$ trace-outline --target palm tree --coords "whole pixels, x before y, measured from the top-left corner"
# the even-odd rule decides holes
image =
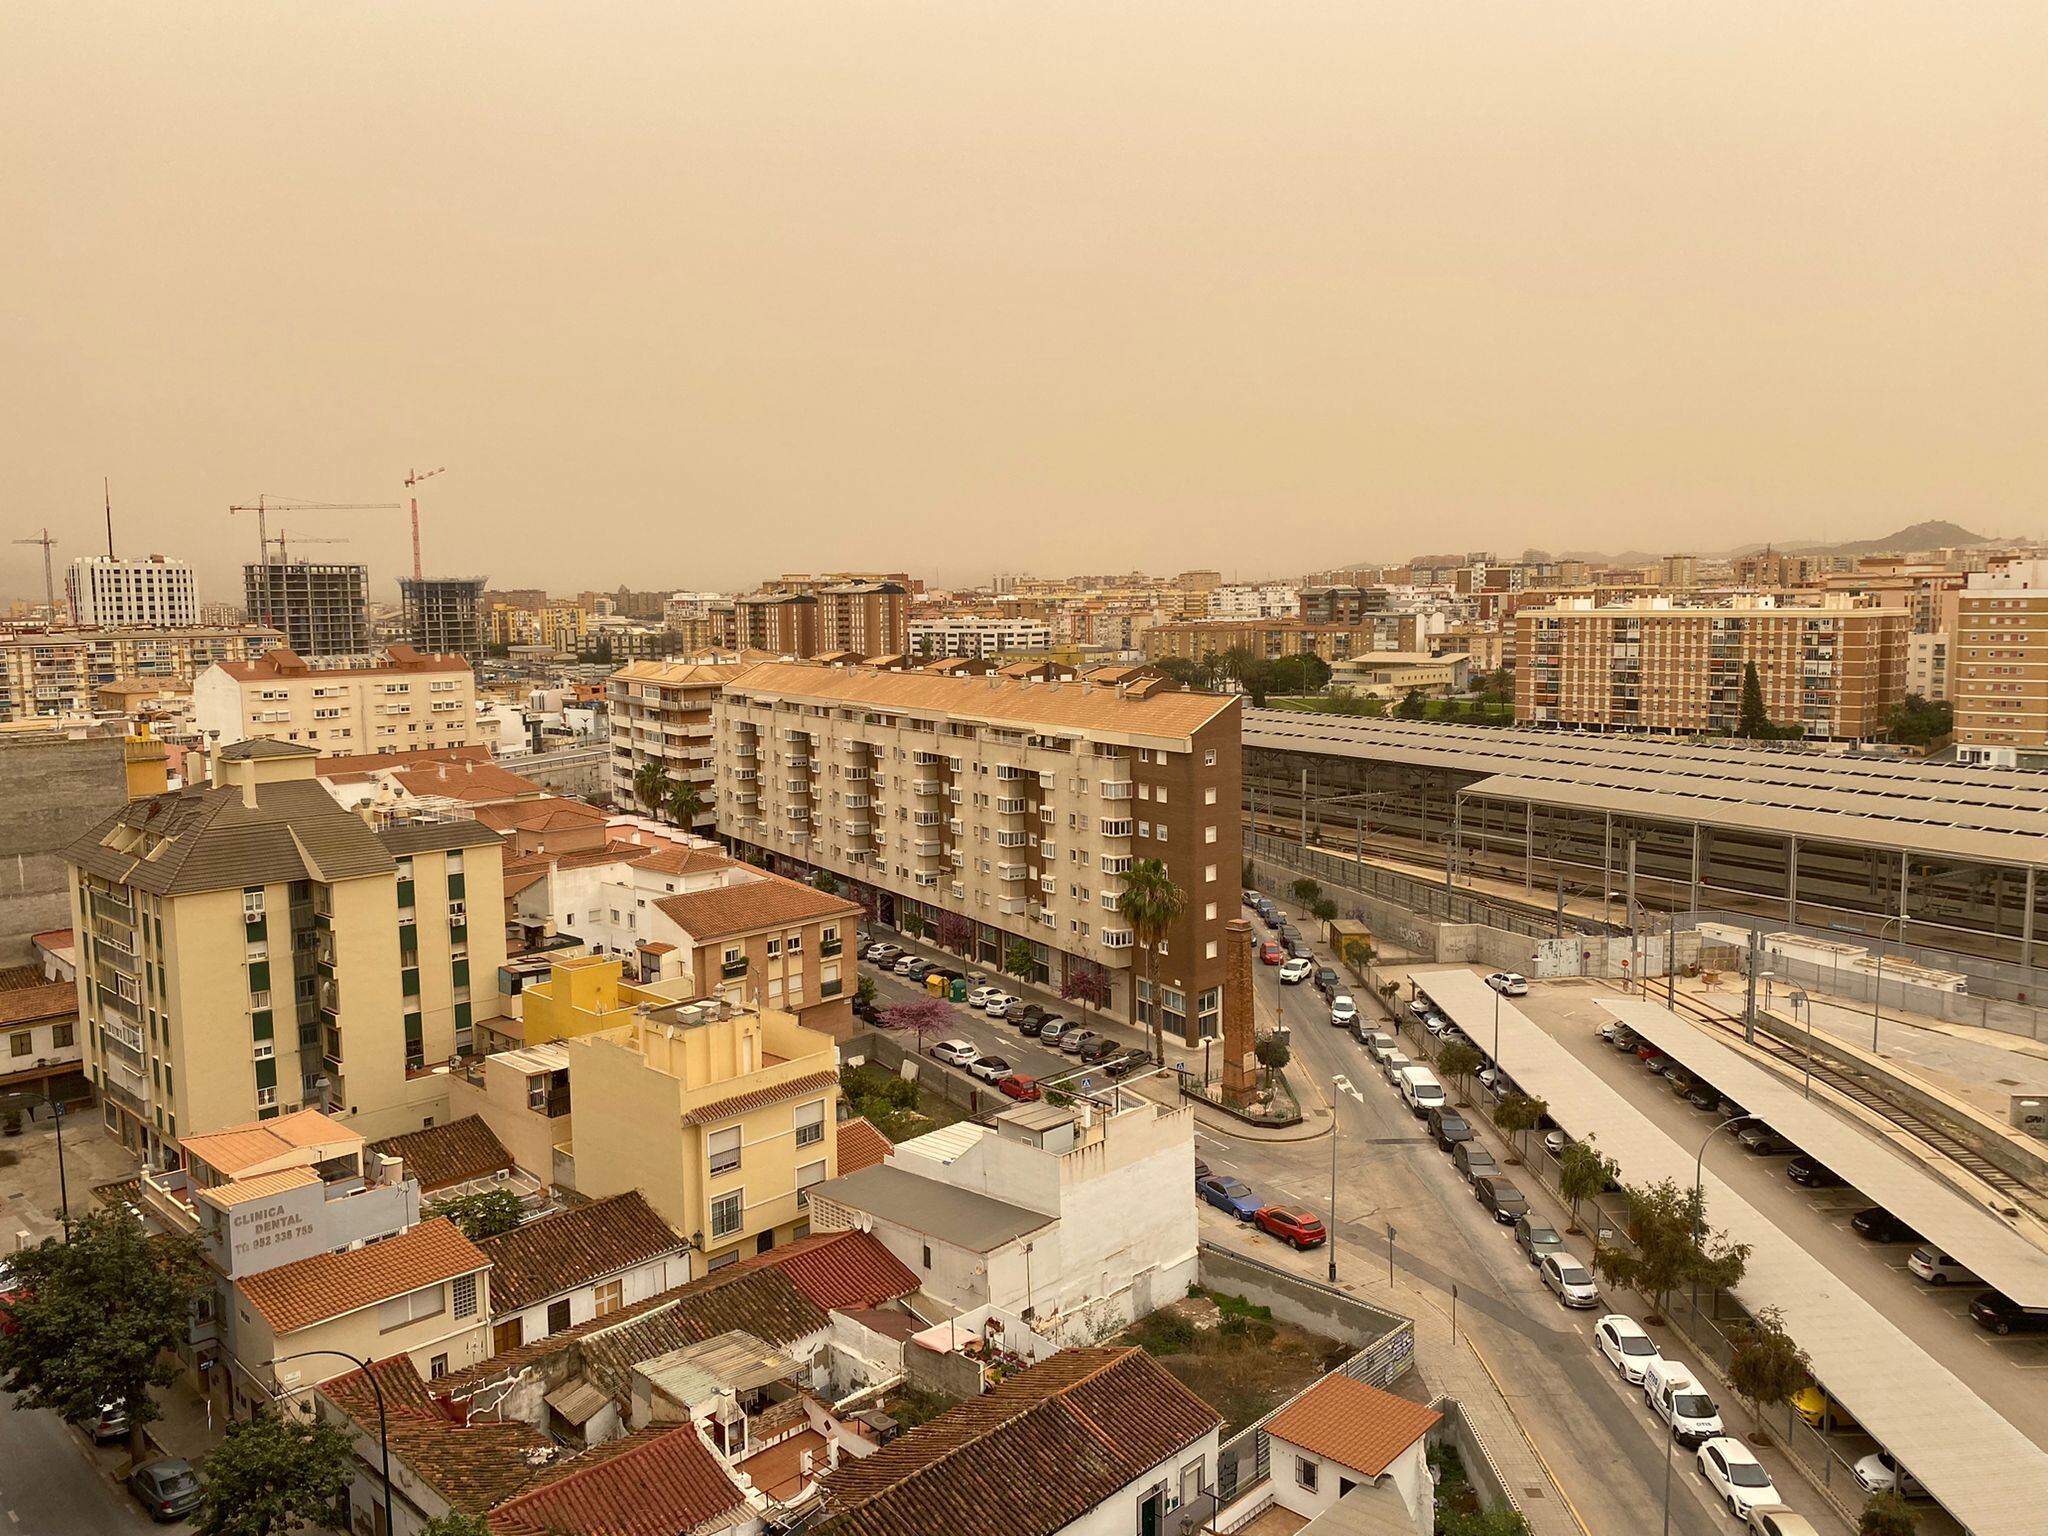
[[[649,813],[655,812],[668,797],[672,782],[665,765],[657,760],[650,760],[635,770],[632,780],[633,794]]]
[[[688,780],[673,780],[669,785],[664,796],[670,820],[680,827],[688,830],[704,807],[704,801],[696,785]]]
[[[1163,1011],[1157,978],[1157,944],[1186,911],[1186,894],[1173,883],[1162,860],[1138,859],[1124,874],[1117,907],[1128,923],[1134,939],[1145,951],[1147,979],[1151,998],[1150,1032],[1154,1062],[1163,1062]],[[1133,985],[1130,1008],[1134,1027],[1137,988]]]

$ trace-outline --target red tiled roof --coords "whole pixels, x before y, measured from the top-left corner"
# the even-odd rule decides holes
[[[226,661],[214,663],[232,676],[242,681],[283,677],[318,677],[375,676],[380,671],[402,671],[412,673],[472,670],[466,659],[455,653],[419,653],[408,645],[396,644],[387,647],[372,669],[312,668],[286,646],[278,646],[251,661]]]
[[[700,943],[757,930],[837,918],[848,921],[858,917],[862,909],[851,901],[778,876],[768,875],[753,881],[664,897],[654,904]]]
[[[855,1117],[839,1124],[837,1142],[839,1175],[843,1176],[882,1163],[894,1144],[883,1133],[864,1117]]]
[[[452,1122],[390,1137],[370,1144],[369,1151],[402,1158],[406,1173],[416,1179],[425,1193],[515,1166],[512,1156],[481,1116],[469,1115]]]
[[[241,1278],[236,1282],[243,1295],[261,1312],[275,1333],[284,1334],[457,1276],[485,1269],[489,1259],[448,1220],[439,1219],[423,1223],[398,1236],[350,1252],[317,1255]]]
[[[542,785],[504,769],[487,760],[473,760],[419,765],[405,760],[390,765],[396,783],[408,793],[417,796],[433,796],[470,801],[501,801],[540,797],[548,793]]]
[[[524,1223],[510,1232],[484,1239],[479,1246],[492,1264],[492,1310],[500,1314],[530,1306],[686,1247],[685,1240],[668,1226],[636,1189]]]
[[[1266,1425],[1268,1434],[1369,1477],[1380,1477],[1400,1454],[1427,1433],[1442,1417],[1435,1410],[1345,1376],[1331,1373],[1279,1411]]]
[[[659,873],[679,874],[703,872],[732,865],[734,861],[715,849],[665,847],[647,852],[632,861],[637,867]]]
[[[316,774],[323,779],[350,776],[381,768],[425,766],[429,764],[466,762],[487,762],[492,757],[489,748],[483,745],[457,747],[425,748],[403,753],[396,752],[334,756],[320,759],[316,765]]]
[[[871,1309],[919,1289],[918,1278],[870,1233],[852,1229],[809,1235],[742,1262],[755,1267],[778,1267],[805,1296],[822,1309],[839,1311]]]
[[[480,822],[500,831],[511,829],[530,831],[581,828],[609,821],[606,813],[581,801],[565,797],[527,798],[493,797],[487,800],[480,791],[475,794],[456,793],[452,797],[472,802],[471,815]],[[422,795],[447,794],[445,789],[424,788],[413,791]]]
[[[6,987],[0,990],[0,1026],[10,1026],[65,1017],[75,1018],[78,1013],[77,986],[71,981],[45,982],[39,969],[23,967],[37,978],[33,984]]]
[[[737,1522],[746,1512],[746,1500],[722,1466],[702,1444],[693,1424],[674,1427],[652,1427],[552,1467],[532,1488],[492,1510],[487,1523],[494,1536],[680,1536]]]
[[[826,1088],[839,1080],[835,1071],[821,1071],[803,1076],[776,1086],[759,1089],[724,1100],[703,1104],[683,1117],[685,1124],[701,1125],[737,1117],[776,1103]]]
[[[477,1517],[530,1486],[549,1468],[549,1457],[563,1454],[549,1437],[520,1420],[464,1422],[444,1415],[407,1357],[403,1354],[374,1362],[371,1368],[383,1396],[392,1453],[454,1508]],[[373,1457],[379,1405],[366,1373],[359,1369],[322,1383],[319,1391],[367,1432]]]

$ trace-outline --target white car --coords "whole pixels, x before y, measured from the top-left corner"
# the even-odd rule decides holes
[[[951,1039],[939,1043],[931,1047],[930,1053],[936,1060],[962,1067],[971,1067],[979,1058],[978,1048],[970,1041],[963,1039]]]
[[[991,999],[1005,995],[1000,988],[985,985],[976,988],[968,993],[966,1000],[969,1006],[976,1009],[982,1009]]]
[[[1347,994],[1338,994],[1332,1001],[1330,1007],[1330,1022],[1336,1026],[1348,1028],[1356,1023],[1358,1015],[1354,1000]]]
[[[987,1082],[994,1083],[1009,1075],[1012,1069],[1010,1064],[1006,1059],[995,1056],[978,1056],[966,1066],[970,1074]]]
[[[1297,984],[1307,980],[1314,974],[1315,966],[1311,960],[1300,958],[1286,960],[1279,969],[1279,981],[1289,984]]]
[[[896,975],[907,975],[919,962],[921,958],[914,954],[904,953],[891,967]]]
[[[1418,998],[1408,1005],[1408,1011],[1419,1021],[1427,1020],[1431,1015],[1433,1011],[1431,1004],[1424,1000]]]
[[[1521,974],[1510,972],[1501,972],[1491,974],[1485,978],[1487,984],[1503,995],[1519,997],[1527,995],[1529,989],[1527,980]]]
[[[1595,1327],[1596,1344],[1602,1354],[1630,1384],[1640,1386],[1646,1368],[1661,1356],[1656,1345],[1640,1324],[1624,1314],[1608,1314],[1597,1320]]]
[[[1598,1304],[1599,1296],[1592,1276],[1570,1253],[1552,1252],[1544,1255],[1539,1266],[1539,1275],[1545,1286],[1553,1291],[1565,1306],[1576,1309],[1590,1308]]]
[[[1433,1013],[1423,1017],[1423,1026],[1428,1034],[1435,1037],[1442,1037],[1450,1027],[1448,1021]]]
[[[1547,1152],[1554,1157],[1560,1157],[1568,1143],[1567,1135],[1560,1129],[1553,1129],[1545,1134],[1544,1145]]]
[[[900,947],[884,942],[870,944],[862,953],[862,958],[874,964],[893,966],[903,953]]]
[[[1011,1007],[1022,1009],[1023,1000],[1017,996],[998,992],[984,1001],[983,1010],[987,1017],[998,1019],[1006,1018]]]
[[[1733,1437],[1722,1436],[1707,1440],[1698,1451],[1697,1464],[1700,1474],[1738,1521],[1745,1521],[1755,1506],[1782,1503],[1768,1473],[1747,1446]]]
[[[1919,1485],[1888,1451],[1879,1450],[1858,1460],[1853,1467],[1854,1474],[1865,1491],[1872,1494],[1888,1491],[1898,1491],[1908,1495],[1921,1492]]]

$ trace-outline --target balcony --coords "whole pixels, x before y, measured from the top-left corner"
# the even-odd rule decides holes
[[[922,828],[937,827],[945,820],[939,812],[919,811],[914,813],[912,819],[913,825]]]
[[[1133,944],[1133,936],[1130,930],[1106,929],[1100,935],[1100,941],[1105,948],[1118,950],[1131,948]]]
[[[911,846],[914,853],[920,858],[937,857],[945,851],[944,845],[941,841],[925,839],[913,842]]]
[[[918,872],[913,877],[914,885],[921,888],[936,888],[940,882],[940,875],[935,872]]]
[[[870,797],[865,794],[848,794],[843,797],[842,803],[846,810],[866,810],[870,804]]]
[[[864,767],[846,769],[843,776],[848,783],[863,783],[868,782],[870,775],[869,770]]]
[[[788,766],[794,770],[808,769],[814,765],[815,759],[803,754],[793,754],[787,760]]]
[[[720,968],[721,979],[728,981],[742,978],[748,974],[749,962],[747,957],[743,956],[736,959],[722,962]]]
[[[822,982],[819,988],[819,995],[821,1000],[827,999],[841,995],[844,989],[844,983],[840,978]]]
[[[836,957],[842,953],[843,943],[839,938],[828,938],[821,941],[819,948],[819,952],[822,958]]]
[[[849,838],[866,839],[872,837],[872,828],[870,823],[865,821],[847,823],[843,830]]]
[[[1027,904],[1023,898],[1011,897],[1003,897],[997,903],[997,909],[1000,914],[1008,916],[1020,915],[1025,912]]]
[[[998,879],[1004,882],[1022,881],[1030,878],[1030,871],[1027,866],[1016,864],[1002,864],[997,866],[995,872]]]
[[[996,766],[995,776],[998,780],[1011,781],[1020,780],[1026,776],[1026,770],[1018,766],[1010,764],[1000,764]]]
[[[1098,823],[1098,831],[1103,837],[1120,838],[1129,838],[1133,831],[1133,822],[1129,819],[1120,819],[1116,820],[1104,820]]]
[[[805,807],[792,806],[785,809],[785,814],[788,820],[793,823],[808,823],[811,812]]]
[[[940,794],[942,787],[939,782],[932,780],[917,780],[912,783],[910,787],[913,793],[923,797],[936,796]]]
[[[1057,895],[1057,881],[1051,877],[1042,877],[1039,882],[1039,890],[1046,895]]]
[[[808,779],[784,780],[783,788],[786,794],[806,796],[810,793],[810,783]]]
[[[1121,781],[1104,781],[1098,787],[1099,796],[1105,800],[1130,800],[1133,794],[1133,782],[1128,780]]]
[[[922,750],[912,752],[912,763],[917,766],[935,766],[942,761],[941,755],[935,752]]]
[[[1007,816],[1023,815],[1027,809],[1027,802],[1021,798],[1002,797],[997,799],[995,808],[999,814]]]
[[[998,846],[1008,848],[1022,847],[1026,845],[1027,835],[1020,831],[1004,831],[998,833],[996,839]]]

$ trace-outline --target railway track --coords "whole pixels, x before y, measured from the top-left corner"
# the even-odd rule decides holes
[[[2003,1196],[2017,1202],[2042,1200],[2043,1193],[1992,1162],[1934,1119],[1890,1097],[1862,1079],[1816,1056],[1809,1066],[1813,1077],[1838,1093],[1900,1126],[1934,1151]],[[1741,1038],[1744,1032],[1741,1019],[1681,993],[1675,1000],[1678,1013]],[[1791,1073],[1808,1071],[1806,1054],[1760,1029],[1751,1043]]]

